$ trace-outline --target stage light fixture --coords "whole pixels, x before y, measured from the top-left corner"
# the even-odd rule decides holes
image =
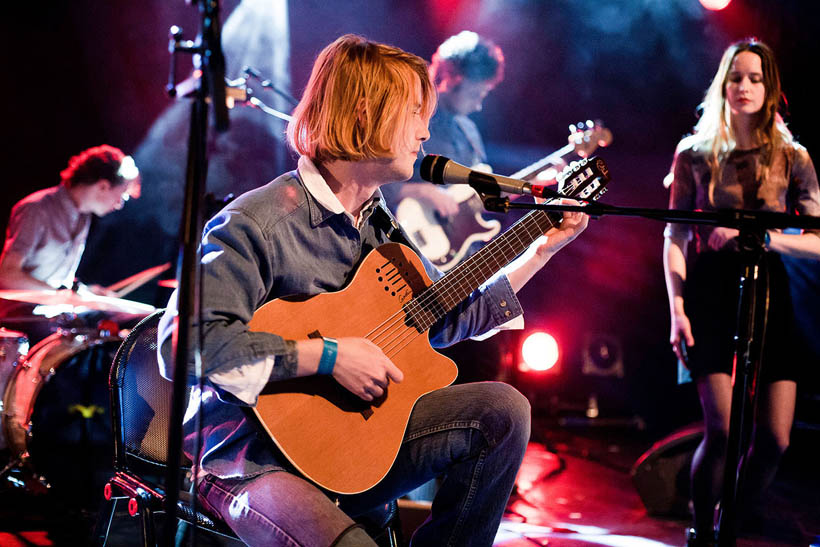
[[[518,366],[520,372],[543,372],[554,370],[559,358],[560,353],[557,341],[551,334],[541,331],[537,331],[529,334],[525,339],[521,347],[521,355],[522,359]]]
[[[725,8],[730,4],[731,0],[699,0],[703,7],[711,11],[719,11]]]

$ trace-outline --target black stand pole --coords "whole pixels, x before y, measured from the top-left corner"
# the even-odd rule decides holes
[[[180,485],[180,465],[182,449],[182,421],[184,416],[189,373],[188,365],[192,360],[196,365],[196,372],[199,377],[199,330],[193,331],[193,324],[199,325],[200,297],[200,280],[198,243],[202,227],[202,211],[206,186],[207,158],[208,98],[211,97],[214,108],[216,129],[223,131],[229,127],[225,97],[224,62],[220,41],[218,0],[203,0],[198,4],[202,21],[201,32],[196,42],[181,43],[181,31],[173,26],[171,47],[172,57],[178,52],[194,53],[195,67],[203,71],[198,86],[193,95],[182,219],[180,229],[180,242],[177,271],[178,289],[178,312],[174,334],[174,357],[173,394],[169,427],[167,462],[165,482],[165,503],[166,519],[159,545],[170,546],[175,544],[177,507]],[[172,73],[168,91],[175,96],[174,76]],[[172,71],[176,65],[172,61]]]
[[[757,387],[761,364],[760,355],[753,355],[753,346],[759,346],[761,333],[757,332],[757,289],[760,278],[766,276],[763,241],[765,231],[746,228],[740,232],[738,239],[742,261],[742,271],[740,275],[735,344],[735,380],[733,385],[730,423],[718,521],[718,546],[723,547],[734,547],[736,543],[736,534],[738,518],[738,493],[743,484],[745,476],[745,456],[748,450],[752,423],[757,410]]]
[[[509,198],[500,198],[496,189],[493,196],[485,194],[494,190],[485,185],[470,183],[481,196],[487,211],[506,212],[510,209],[531,209],[552,212],[574,211],[584,212],[595,218],[605,215],[613,215],[648,218],[672,223],[705,224],[739,229],[738,239],[743,265],[740,277],[734,358],[736,363],[727,454],[725,464],[718,524],[718,547],[732,547],[736,546],[737,494],[743,487],[745,465],[741,465],[748,450],[751,424],[749,411],[756,412],[757,386],[761,361],[752,354],[753,345],[760,340],[760,333],[756,332],[756,301],[757,283],[765,266],[763,241],[766,230],[788,228],[820,228],[820,217],[800,216],[764,211],[722,210],[714,212],[618,207],[593,201],[584,206],[510,202]],[[600,179],[601,187],[609,179],[605,166]],[[590,157],[589,164],[602,161]],[[572,193],[562,196],[572,198]]]

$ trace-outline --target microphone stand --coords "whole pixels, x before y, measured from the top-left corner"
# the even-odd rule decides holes
[[[762,259],[765,252],[764,243],[765,230],[787,228],[820,229],[820,217],[761,211],[735,210],[697,211],[620,207],[593,201],[584,206],[511,202],[508,197],[498,197],[498,191],[478,182],[474,187],[481,196],[487,211],[506,212],[510,209],[530,209],[558,213],[566,211],[584,212],[595,218],[607,215],[638,217],[674,223],[701,224],[733,228],[739,231],[738,241],[740,250],[741,266],[735,334],[735,381],[733,387],[729,433],[718,517],[718,547],[732,547],[736,546],[737,496],[745,478],[745,464],[738,467],[748,449],[752,420],[757,407],[757,387],[762,355],[752,356],[752,344],[761,339],[755,319],[757,283],[766,265]]]
[[[174,362],[172,407],[169,426],[167,463],[165,481],[165,503],[166,517],[160,544],[169,546],[175,544],[177,505],[179,496],[182,446],[182,422],[185,412],[188,365],[192,356],[197,378],[201,378],[200,369],[200,275],[198,245],[203,222],[202,213],[206,185],[207,161],[208,98],[214,106],[215,128],[223,132],[229,127],[224,80],[225,61],[221,48],[218,0],[198,0],[197,4],[201,15],[201,29],[196,41],[183,41],[181,28],[172,26],[169,50],[171,54],[171,72],[167,89],[172,98],[177,96],[175,81],[175,57],[180,52],[194,54],[194,68],[202,71],[202,77],[198,79],[199,84],[193,93],[183,208],[180,230],[180,242],[177,270],[178,292],[178,312],[173,340]],[[193,471],[195,475],[198,462],[194,462]],[[197,332],[193,331],[193,324],[197,324]]]

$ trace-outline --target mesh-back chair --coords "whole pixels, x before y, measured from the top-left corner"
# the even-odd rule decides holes
[[[118,501],[128,499],[128,513],[141,519],[143,545],[152,547],[156,545],[154,513],[164,511],[164,480],[167,455],[167,436],[171,410],[172,384],[160,375],[156,356],[158,324],[163,310],[158,310],[138,324],[125,339],[116,354],[110,373],[110,387],[114,443],[114,474],[105,487],[105,503],[100,514],[95,535],[98,543],[105,545]],[[399,545],[399,526],[391,526],[398,514],[396,501],[356,519],[379,544],[394,547]],[[229,538],[238,539],[223,521],[200,512],[193,514],[190,508],[190,497],[186,490],[180,490],[177,515],[180,521]],[[183,476],[190,475],[191,462],[183,456]]]
[[[95,534],[97,542],[105,546],[118,502],[127,499],[129,515],[140,517],[143,545],[152,547],[156,545],[154,513],[164,512],[164,482],[167,453],[167,437],[171,410],[172,384],[160,375],[156,356],[158,324],[163,310],[159,310],[139,323],[123,341],[113,361],[109,380],[114,440],[114,475],[106,484],[104,493],[106,501],[100,514]],[[186,490],[180,490],[177,515],[180,521],[238,540],[225,523],[200,512],[193,514],[189,506],[190,497]],[[190,462],[183,456],[182,476],[190,475]]]

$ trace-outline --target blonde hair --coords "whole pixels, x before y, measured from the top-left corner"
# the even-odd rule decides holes
[[[761,60],[762,73],[765,90],[764,104],[757,115],[753,136],[763,147],[761,170],[757,175],[762,178],[766,178],[776,152],[785,146],[793,143],[793,137],[778,111],[781,98],[781,88],[779,72],[773,51],[765,44],[754,38],[749,38],[730,45],[724,53],[715,76],[712,81],[699,108],[703,111],[695,127],[693,138],[695,142],[693,149],[704,154],[711,171],[711,178],[708,190],[709,203],[714,205],[714,188],[722,175],[723,163],[736,146],[736,140],[731,123],[731,112],[726,97],[726,85],[733,60],[740,53],[746,51],[756,54]]]
[[[430,81],[425,60],[398,48],[370,41],[360,36],[350,34],[339,37],[318,55],[305,91],[287,128],[288,141],[297,152],[317,162],[333,160],[357,161],[390,156],[395,150],[398,136],[409,121],[416,102],[416,81],[421,83],[421,114],[429,119],[435,106],[435,93]]]

